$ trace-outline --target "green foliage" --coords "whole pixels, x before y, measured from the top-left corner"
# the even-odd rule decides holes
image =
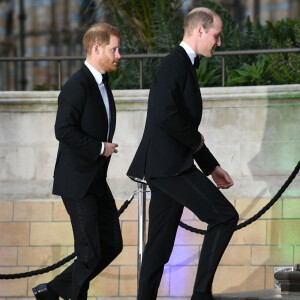
[[[290,38],[292,47],[297,47],[297,44],[299,47],[299,38],[297,42],[297,35],[296,31],[300,26],[300,18],[296,18],[298,19],[286,19],[278,21],[277,22],[273,24],[272,22],[267,22],[265,29],[268,35],[269,35],[268,44],[268,48],[273,47],[274,47],[276,43],[276,47],[281,48],[286,47],[287,40]]]
[[[52,84],[50,88],[46,83],[42,83],[44,84],[38,84],[33,87],[33,90],[36,91],[42,91],[55,90],[59,90],[59,88],[57,84]]]
[[[179,43],[182,36],[182,29],[178,27],[183,25],[183,17],[181,11],[182,0],[104,0],[103,2],[106,9],[113,17],[116,25],[121,30],[121,52],[126,54],[149,53],[169,53]],[[119,89],[126,88],[139,88],[139,79],[140,62],[137,60],[121,60],[117,72],[112,73],[110,82]],[[151,84],[154,73],[161,59],[156,58],[154,59],[143,59],[143,86],[147,88]]]
[[[227,71],[228,75],[226,81],[226,86],[269,84],[291,84],[300,83],[300,57],[299,53],[282,53],[280,54],[258,55],[259,56],[252,55],[250,60],[249,56],[245,55],[241,58],[242,66],[239,65],[234,57],[227,65]],[[261,48],[289,48],[300,47],[300,24],[299,20],[294,20],[288,19],[286,20],[282,20],[275,23],[267,22],[265,27],[256,25],[255,33],[261,37],[262,42],[259,44]],[[251,32],[253,28],[250,22],[247,26],[246,36],[251,42]],[[248,43],[248,49],[255,49],[255,43],[253,42]],[[233,67],[236,62],[238,67]],[[245,63],[247,56],[249,61]],[[268,34],[269,39],[265,39]]]
[[[153,34],[152,43],[154,52],[159,51],[163,53],[168,53],[177,46],[179,42],[183,35],[183,30],[178,26],[174,26],[174,24],[183,24],[183,19],[180,10],[182,5],[182,1],[162,0],[157,0],[153,12],[153,23],[151,27]]]
[[[249,16],[243,26],[239,27],[233,19],[231,15],[224,7],[212,0],[199,0],[193,2],[194,6],[205,6],[210,8],[217,12],[223,21],[222,44],[219,50],[223,51],[230,50],[244,50],[300,47],[299,29],[300,27],[300,19],[287,19],[274,22],[267,21],[265,25],[260,24],[259,20],[252,24]],[[270,59],[255,55],[239,55],[226,57],[226,70],[227,72],[226,85],[230,86],[235,85],[264,84],[272,84],[299,83],[300,56],[298,52],[288,54],[276,54],[269,55]],[[252,78],[245,76],[245,72],[251,74]],[[236,71],[241,70],[242,74]]]
[[[182,0],[103,0],[103,4],[106,9],[113,17],[115,22],[122,34],[122,45],[127,51],[127,53],[152,52],[157,50],[164,51],[170,51],[170,47],[173,47],[181,33],[176,24],[182,24],[182,19],[181,10]]]
[[[102,2],[108,16],[113,19],[115,24],[121,31],[121,53],[131,54],[142,53],[169,53],[182,41],[183,31],[182,27],[184,16],[182,10],[182,0],[103,0]],[[222,45],[217,49],[221,51],[300,47],[300,19],[287,19],[274,22],[268,22],[262,25],[258,20],[253,24],[248,16],[244,25],[240,27],[235,21],[229,11],[216,1],[212,0],[194,0],[191,7],[198,7],[202,6],[210,8],[219,14],[223,22],[223,30],[221,38]],[[226,57],[226,86],[238,85],[300,83],[300,62],[299,53],[289,54],[251,55],[239,55]],[[139,76],[140,64],[139,60],[124,60],[120,61],[118,71],[111,73],[111,84],[113,88],[139,88]],[[221,57],[216,56],[209,59],[203,58],[197,73],[198,79],[201,86],[218,86],[222,85],[221,72]],[[155,71],[161,59],[143,59],[143,88],[149,88]]]
[[[209,60],[208,58],[202,58],[201,61],[200,65],[196,72],[199,83],[202,86],[210,87],[218,85],[221,81],[222,79],[221,71],[222,72],[221,68],[221,64],[218,66],[213,67],[213,65]]]
[[[33,90],[36,91],[42,91],[49,90],[49,89],[44,82],[43,84],[37,85],[34,86]]]
[[[270,83],[269,68],[270,57],[266,55],[259,55],[257,62],[250,65],[245,62],[240,68],[229,71],[229,74],[226,82],[226,86],[252,85],[262,85]]]
[[[270,71],[275,84],[293,84],[300,83],[300,57],[299,53],[282,53],[280,54],[275,54],[271,56]],[[300,26],[295,23],[293,33],[294,33],[293,37],[287,39],[285,46],[288,48],[296,47],[300,47]],[[274,46],[278,48],[278,43],[274,42]]]

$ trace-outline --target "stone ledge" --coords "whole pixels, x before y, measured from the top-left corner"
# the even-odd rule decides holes
[[[214,294],[214,298],[217,300],[256,300],[261,299],[265,300],[282,299],[290,300],[299,299],[299,293],[298,295],[294,294],[282,294],[280,288],[276,288],[274,289],[258,290],[254,291],[238,292],[234,293],[230,293]]]
[[[204,103],[204,108],[229,106],[234,107],[240,107],[258,105],[264,106],[277,104],[279,101],[281,105],[284,104],[298,104],[294,101],[300,99],[300,84],[293,84],[291,85],[250,86],[234,87],[215,87],[201,88],[201,92]],[[60,91],[5,91],[0,93],[0,112],[52,112],[57,110],[57,98]],[[113,90],[116,104],[118,111],[146,110],[149,90]]]

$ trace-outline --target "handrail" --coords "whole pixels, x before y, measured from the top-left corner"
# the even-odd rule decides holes
[[[265,54],[288,53],[300,53],[300,48],[281,48],[277,49],[267,49],[245,50],[216,51],[213,56],[222,56],[222,86],[225,86],[225,56],[236,55],[250,55]],[[62,74],[61,61],[68,61],[83,60],[86,58],[83,56],[50,56],[44,57],[40,56],[38,57],[0,57],[0,62],[14,62],[37,61],[57,61],[59,68],[58,81],[59,79],[58,85],[60,90],[62,83]],[[122,55],[122,59],[140,59],[140,66],[139,70],[140,76],[140,89],[144,88],[143,87],[143,67],[142,60],[152,58],[162,58],[168,55],[168,53],[152,53],[147,54],[126,54]]]
[[[280,48],[276,49],[267,49],[245,50],[238,50],[222,51],[218,51],[214,52],[214,56],[242,55],[249,54],[270,54],[294,52],[300,52],[300,48]],[[86,56],[48,56],[42,57],[44,56],[34,57],[19,57],[0,57],[0,62],[3,61],[48,61],[71,60],[84,60]],[[146,54],[123,54],[122,57],[124,59],[131,59],[158,58],[162,58],[168,55],[168,53],[148,53]]]

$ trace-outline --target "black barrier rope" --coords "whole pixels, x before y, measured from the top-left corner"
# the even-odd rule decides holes
[[[0,274],[0,280],[3,279],[17,279],[22,278],[29,277],[46,273],[55,269],[63,265],[76,257],[76,256],[75,252],[58,262],[50,266],[41,269],[35,270],[28,272],[13,274]],[[125,210],[129,205],[133,199],[135,194],[135,191],[123,204],[118,211],[118,216],[120,216]]]
[[[249,219],[244,222],[237,225],[236,230],[243,228],[252,223],[262,216],[281,196],[286,189],[294,179],[299,171],[300,169],[300,160],[289,177],[280,189],[267,205],[262,208],[259,212]],[[192,227],[180,221],[180,226],[183,228],[192,232],[204,235],[206,232],[206,230],[203,230]]]
[[[285,183],[267,205],[262,208],[259,212],[249,219],[244,222],[237,225],[236,230],[243,228],[252,223],[262,216],[280,197],[296,176],[300,169],[300,160],[295,168]],[[0,279],[15,279],[29,277],[37,275],[46,273],[55,269],[63,265],[71,260],[76,257],[75,252],[70,255],[62,260],[51,266],[45,267],[45,268],[28,272],[13,274],[0,274]],[[192,227],[180,221],[180,226],[185,229],[195,233],[201,234],[205,234],[207,230],[203,230]],[[135,192],[126,200],[118,211],[118,216],[120,216],[129,205],[133,199],[136,192]]]
[[[71,260],[76,257],[75,251],[74,253],[73,253],[62,260],[51,266],[46,267],[38,270],[35,270],[28,272],[13,274],[0,274],[0,279],[16,279],[34,276],[37,275],[46,273],[55,269],[63,265]]]

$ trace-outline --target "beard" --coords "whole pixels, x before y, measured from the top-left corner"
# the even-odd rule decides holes
[[[110,59],[108,56],[104,55],[99,63],[104,71],[107,72],[115,71],[117,70],[117,66],[118,60],[114,59]]]

